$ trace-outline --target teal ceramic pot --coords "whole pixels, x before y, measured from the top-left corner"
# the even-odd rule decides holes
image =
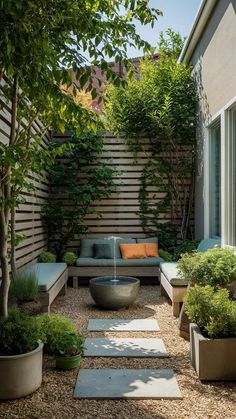
[[[71,357],[61,356],[57,356],[56,359],[56,368],[60,369],[69,370],[80,366],[81,356],[81,354],[77,354],[79,355],[69,356]]]

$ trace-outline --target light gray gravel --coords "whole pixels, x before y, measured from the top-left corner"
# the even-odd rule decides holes
[[[46,358],[44,363],[43,384],[38,391],[24,399],[0,403],[0,419],[7,419],[112,419],[156,419],[160,418],[177,419],[236,419],[236,383],[222,382],[200,383],[189,361],[189,343],[178,336],[177,319],[173,318],[170,305],[164,297],[160,297],[159,286],[142,286],[139,298],[136,304],[128,309],[113,311],[98,310],[94,305],[87,288],[69,289],[67,297],[58,297],[52,306],[52,311],[62,314],[72,319],[76,323],[78,331],[86,337],[156,337],[163,339],[170,357],[165,359],[145,358],[141,359],[109,358],[83,358],[81,368],[170,368],[174,370],[184,400],[73,400],[73,391],[78,371],[76,370],[65,372],[54,369],[52,360]],[[87,320],[97,318],[111,319],[116,318],[149,318],[156,319],[160,326],[160,331],[155,336],[155,332],[87,332]]]

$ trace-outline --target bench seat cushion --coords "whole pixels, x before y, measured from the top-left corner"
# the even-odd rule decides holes
[[[48,291],[54,284],[62,274],[67,268],[67,267],[66,263],[38,263],[26,268],[26,271],[32,271],[36,272],[38,279],[38,285],[39,291]]]
[[[142,267],[147,266],[156,266],[158,267],[163,260],[162,258],[156,257],[151,258],[150,256],[150,258],[138,259],[127,259],[127,260],[119,258],[116,261],[116,265],[119,266],[138,266]],[[79,257],[76,262],[77,267],[78,266],[85,266],[89,267],[93,266],[102,267],[111,266],[111,268],[114,264],[114,263],[113,259],[103,259],[87,258],[83,258]]]
[[[130,244],[134,244],[136,243],[136,239],[128,238],[117,238],[114,244],[114,239],[115,238],[112,237],[108,238],[100,238],[102,239],[94,238],[81,238],[80,258],[93,258],[94,256],[94,244],[109,244],[111,247],[112,258],[114,255],[114,249],[116,254],[116,258],[121,258],[121,252],[120,254],[119,244],[124,243]]]
[[[177,262],[162,262],[160,266],[162,272],[166,278],[170,283],[173,286],[187,286],[188,284],[188,282],[186,280],[182,279],[178,273],[177,264]]]

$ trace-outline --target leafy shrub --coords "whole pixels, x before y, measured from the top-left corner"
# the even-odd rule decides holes
[[[169,262],[173,261],[173,254],[169,253],[169,252],[162,249],[160,249],[158,250],[159,256],[159,257],[163,258],[166,262]]]
[[[39,262],[46,263],[55,263],[56,261],[56,257],[53,253],[46,251],[45,251],[41,253],[39,257]]]
[[[183,242],[175,247],[174,252],[173,260],[178,261],[183,253],[192,253],[197,249],[199,242],[200,241],[194,240],[184,240]]]
[[[215,248],[202,253],[200,252],[196,252],[192,254],[184,253],[178,262],[179,271],[182,277],[189,282],[201,285],[210,285],[215,287],[232,282],[236,276],[236,257],[231,249]]]
[[[38,316],[38,322],[42,331],[42,335],[41,340],[43,340],[45,344],[44,351],[50,354],[55,354],[57,345],[58,344],[58,340],[62,334],[66,332],[69,333],[76,333],[76,329],[72,321],[60,315],[56,314],[48,314],[46,313]]]
[[[18,271],[17,271],[10,285],[10,292],[17,300],[25,302],[34,301],[37,299],[38,291],[38,283],[37,272],[22,269]]]
[[[17,307],[13,307],[9,310],[9,314],[8,318],[0,318],[0,355],[6,356],[11,355],[17,355],[29,352],[37,348],[38,341],[41,337],[44,341],[44,335],[40,329],[40,325],[36,318],[29,316],[26,312],[20,311]]]
[[[210,337],[215,338],[236,336],[236,303],[229,299],[229,293],[224,287],[216,291],[214,288],[208,285],[203,287],[198,285],[196,285],[190,289],[184,298],[186,306],[186,311],[190,319],[194,322]]]
[[[72,356],[76,355],[81,354],[83,353],[83,349],[84,339],[82,336],[78,336],[77,334],[65,332],[60,335],[59,336],[57,341],[55,350],[55,354],[60,356]]]
[[[77,258],[76,254],[73,252],[66,252],[63,257],[63,263],[64,261],[67,265],[71,266],[74,265],[75,262]]]

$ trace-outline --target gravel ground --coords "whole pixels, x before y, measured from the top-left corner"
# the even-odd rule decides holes
[[[236,383],[224,382],[215,382],[201,383],[190,364],[189,355],[189,343],[178,336],[177,320],[173,318],[170,306],[165,298],[160,296],[159,286],[141,286],[139,299],[133,307],[116,311],[99,310],[94,306],[87,287],[76,289],[69,288],[67,297],[58,297],[52,306],[52,311],[62,314],[72,319],[76,324],[79,332],[86,337],[100,337],[104,336],[123,337],[158,337],[162,338],[170,355],[170,359],[138,359],[90,358],[82,360],[81,368],[171,368],[175,371],[178,382],[183,395],[183,400],[73,400],[73,391],[78,371],[76,370],[65,372],[56,370],[51,359],[44,358],[43,382],[40,389],[33,394],[21,400],[4,402],[0,403],[0,419],[75,419],[79,418],[90,419],[134,419],[169,418],[180,419],[184,418],[193,419],[236,419]],[[89,318],[156,318],[160,326],[161,332],[87,332],[87,323]]]

